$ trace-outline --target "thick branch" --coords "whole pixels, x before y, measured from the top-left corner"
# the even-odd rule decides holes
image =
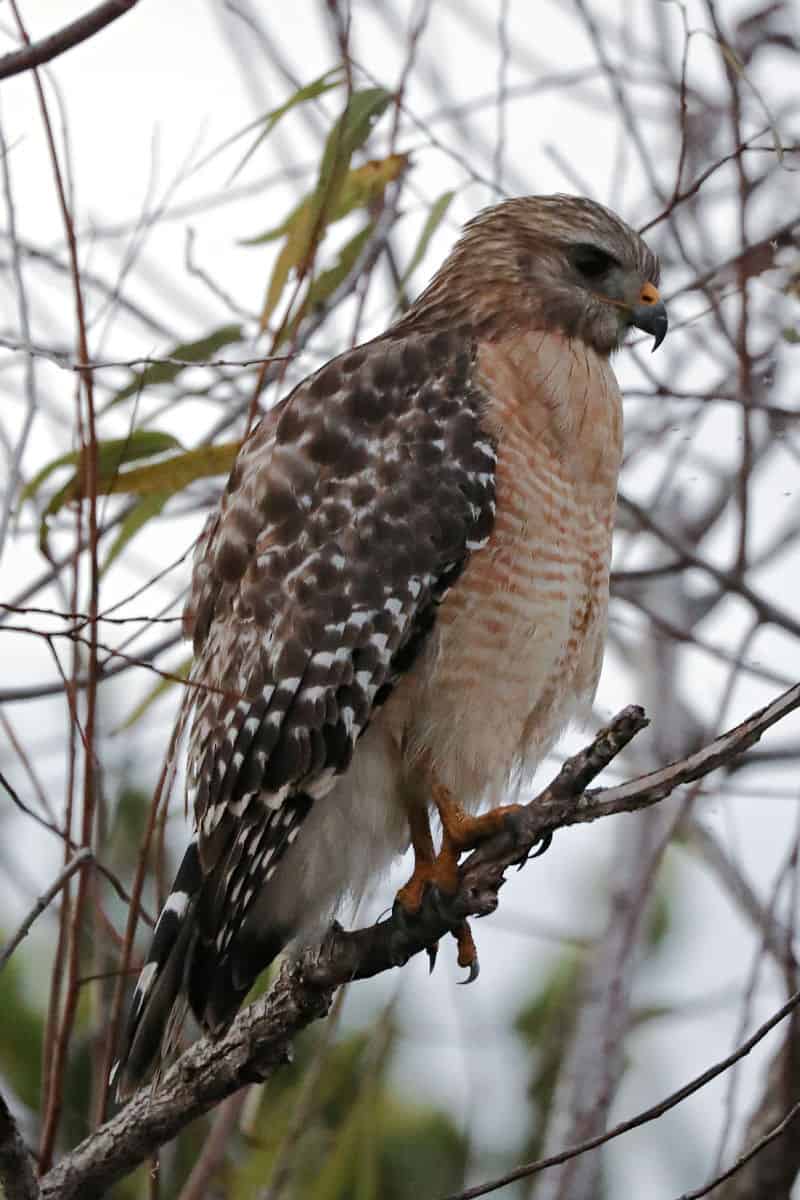
[[[40,66],[91,37],[136,5],[137,0],[106,0],[95,8],[61,29],[35,43],[27,44],[23,48],[0,57],[0,80]]]
[[[57,1164],[41,1182],[44,1200],[90,1200],[132,1169],[160,1145],[176,1136],[184,1126],[245,1084],[268,1078],[289,1056],[292,1038],[304,1027],[327,1013],[335,989],[349,980],[369,977],[402,964],[471,916],[484,916],[495,911],[506,868],[524,861],[541,841],[559,828],[648,807],[685,783],[698,779],[748,749],[773,724],[800,705],[799,684],[694,755],[618,787],[587,790],[588,785],[648,723],[641,707],[626,707],[585,749],[568,760],[552,783],[523,809],[513,831],[503,832],[471,855],[461,870],[459,891],[451,898],[428,893],[418,918],[411,919],[395,914],[371,927],[348,933],[336,927],[320,949],[309,949],[283,970],[271,992],[241,1013],[227,1035],[216,1043],[205,1039],[194,1044],[167,1073],[157,1090],[141,1090],[126,1107]]]

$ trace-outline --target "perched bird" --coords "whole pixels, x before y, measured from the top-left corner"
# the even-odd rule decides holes
[[[397,899],[409,914],[418,909],[427,883],[454,889],[459,854],[502,826],[508,807],[474,815],[481,804],[497,805],[512,779],[532,770],[574,714],[592,702],[604,650],[613,517],[622,446],[621,396],[608,359],[633,325],[663,340],[668,320],[657,290],[659,261],[635,232],[609,210],[587,199],[556,195],[517,198],[488,209],[472,220],[427,289],[386,333],[339,356],[304,380],[264,417],[242,446],[223,495],[198,542],[184,628],[195,644],[187,779],[197,828],[154,932],[152,947],[135,989],[120,1063],[123,1095],[144,1077],[157,1057],[165,1031],[187,1001],[201,1025],[214,1035],[225,1031],[258,975],[290,941],[317,937],[343,897],[354,897],[412,843],[416,867]],[[428,819],[436,808],[443,836],[437,854]],[[475,951],[464,929],[460,957],[469,966]]]

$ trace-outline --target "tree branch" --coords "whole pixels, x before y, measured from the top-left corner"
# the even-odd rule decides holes
[[[399,912],[373,926],[349,933],[335,926],[321,948],[310,948],[284,967],[270,992],[243,1011],[225,1037],[215,1042],[204,1038],[190,1047],[166,1074],[158,1088],[140,1090],[129,1104],[58,1163],[42,1181],[43,1200],[92,1200],[193,1120],[244,1085],[266,1079],[289,1058],[292,1039],[311,1022],[326,1015],[335,990],[345,982],[368,977],[403,964],[471,916],[485,916],[495,910],[507,867],[522,864],[541,842],[559,828],[650,806],[683,784],[705,776],[754,744],[764,731],[800,705],[800,683],[695,754],[617,787],[588,789],[588,785],[648,723],[642,709],[633,705],[621,711],[588,747],[567,760],[552,783],[522,809],[513,826],[474,852],[461,869],[459,890],[451,897],[428,891],[419,915],[412,919]]]
[[[788,1127],[800,1113],[800,1019],[795,1011],[786,1031],[784,1041],[775,1054],[766,1077],[761,1098],[750,1117],[742,1140],[743,1150],[729,1169],[701,1189],[688,1195],[687,1200],[705,1195],[726,1179],[730,1184],[719,1192],[719,1200],[756,1200],[760,1197],[768,1197],[772,1200],[789,1200],[795,1179],[800,1171],[800,1141],[795,1130],[789,1131]]]
[[[106,0],[95,8],[68,25],[35,43],[27,44],[23,48],[0,57],[0,80],[40,66],[91,37],[136,5],[139,0]]]

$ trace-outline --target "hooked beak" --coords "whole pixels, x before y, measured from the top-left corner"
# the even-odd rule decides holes
[[[665,307],[655,286],[651,282],[646,282],[641,289],[637,304],[632,310],[631,323],[640,330],[653,335],[654,339],[653,352],[657,349],[666,335],[668,327],[668,319]]]

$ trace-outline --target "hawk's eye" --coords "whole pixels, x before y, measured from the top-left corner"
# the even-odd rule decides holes
[[[572,248],[571,259],[576,269],[587,279],[598,279],[612,267],[616,265],[616,260],[603,250],[590,244],[580,244]]]

